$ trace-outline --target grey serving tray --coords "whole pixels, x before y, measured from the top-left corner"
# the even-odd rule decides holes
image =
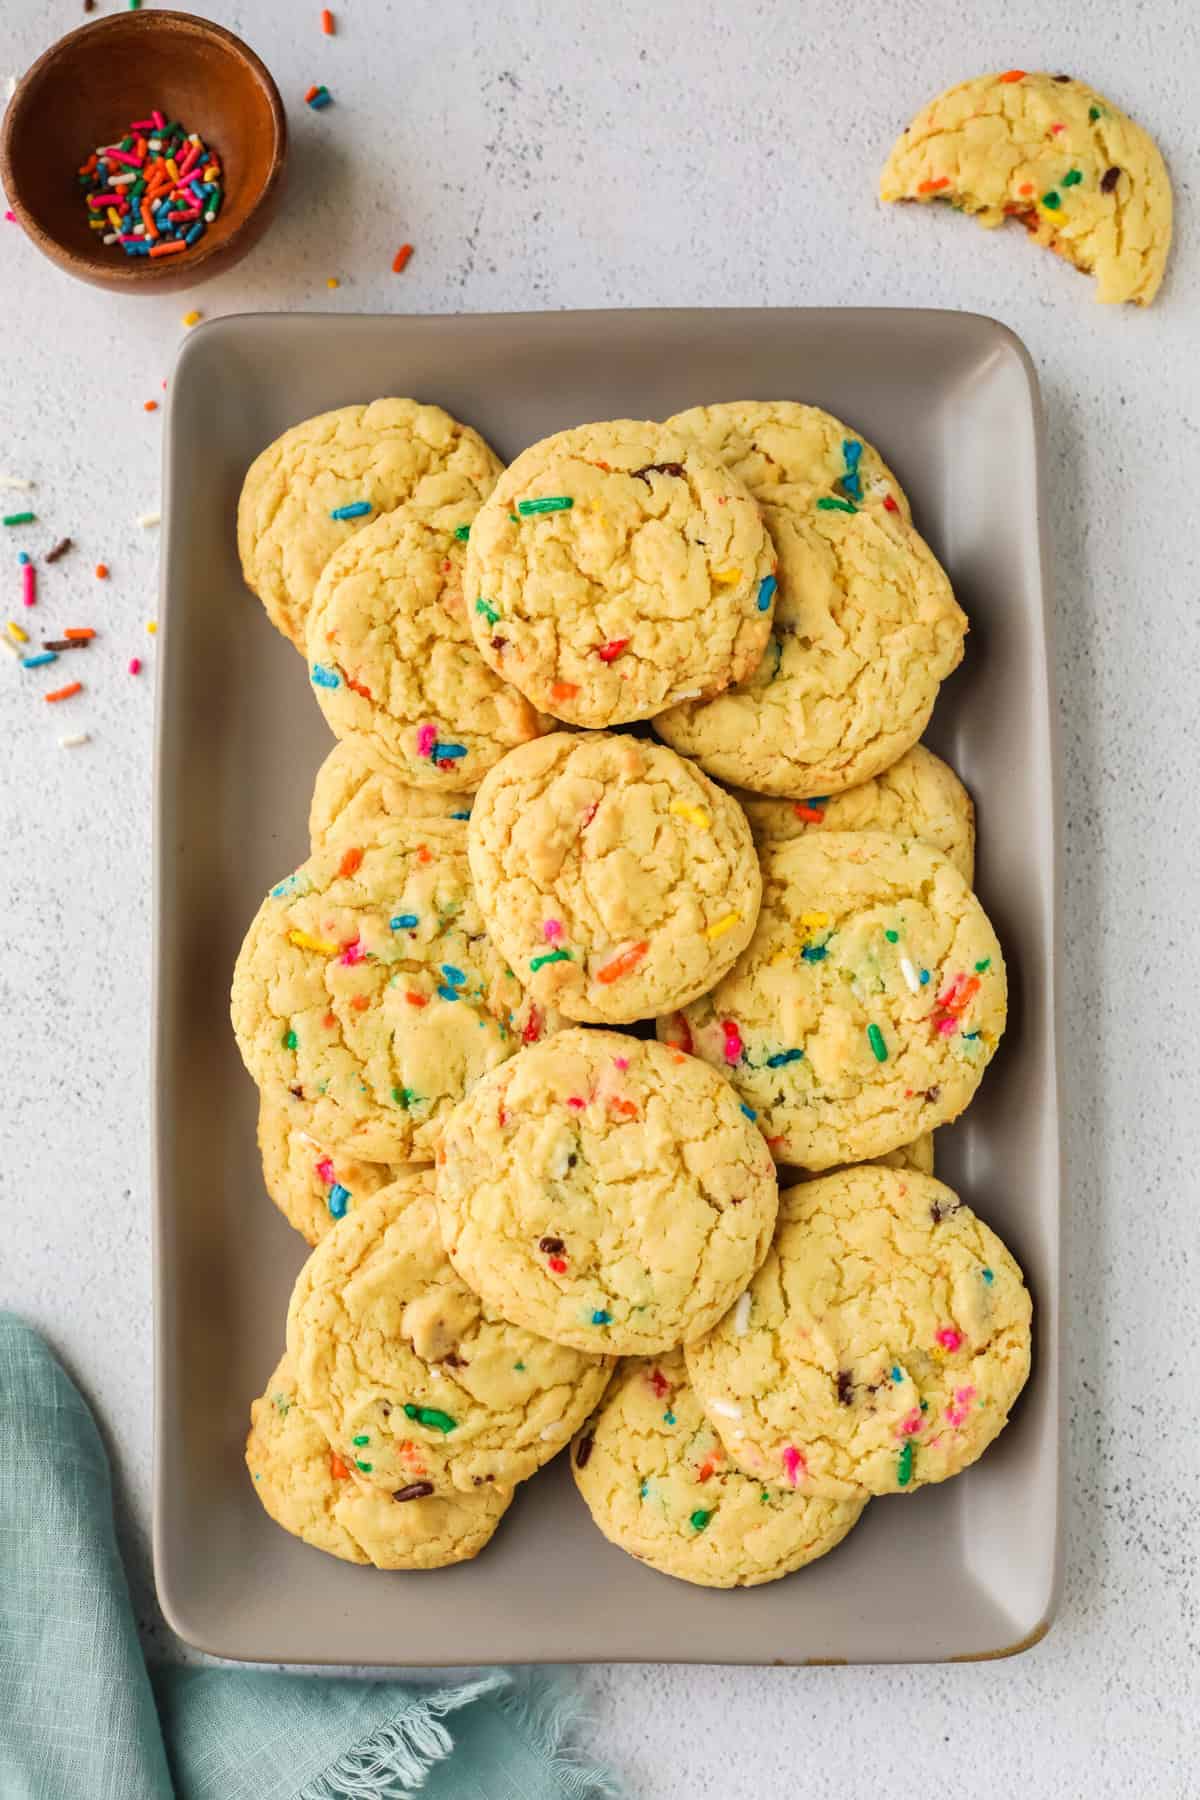
[[[243,316],[206,323],[188,337],[171,384],[166,447],[157,764],[155,960],[156,1476],[154,1551],[161,1606],[179,1636],[214,1655],[271,1662],[397,1664],[634,1660],[782,1663],[978,1658],[1013,1652],[1039,1639],[1053,1616],[1061,1572],[1060,1177],[1056,1051],[1057,772],[1040,513],[1043,474],[1039,401],[1029,356],[1010,330],[984,317],[943,312],[842,310],[644,311],[447,317]],[[287,1296],[306,1249],[264,1196],[255,1144],[256,1095],[239,1062],[228,1020],[229,977],[242,936],[267,886],[303,859],[312,774],[331,743],[299,657],[273,630],[239,578],[234,518],[241,478],[256,452],[292,422],[337,405],[395,393],[435,401],[476,426],[507,458],[546,432],[602,417],[656,417],[714,399],[794,397],[826,406],[869,436],[898,474],[972,621],[965,664],[944,689],[929,737],[973,789],[980,821],[978,885],[1008,954],[1012,992],[1009,1031],[973,1107],[938,1139],[939,1170],[1006,1239],[1027,1271],[1037,1307],[1034,1374],[1008,1429],[979,1465],[948,1485],[874,1502],[843,1546],[810,1569],[753,1591],[713,1592],[660,1576],[608,1544],[591,1523],[562,1459],[522,1489],[494,1541],[476,1562],[436,1573],[386,1574],[341,1564],[286,1536],[259,1509],[241,1462],[248,1410],[281,1350]]]

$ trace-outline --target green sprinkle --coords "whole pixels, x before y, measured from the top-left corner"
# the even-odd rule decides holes
[[[514,1370],[518,1372],[525,1372],[526,1366],[522,1361],[518,1361],[513,1366]]]
[[[836,511],[851,514],[857,513],[858,507],[849,501],[824,496],[819,498],[816,503],[818,509],[825,511]]]
[[[1071,187],[1080,184],[1082,180],[1082,172],[1078,169],[1071,169],[1063,178],[1060,185],[1065,188]]]
[[[664,1422],[670,1426],[674,1426],[676,1422],[676,1415],[669,1410],[664,1413],[663,1418]]]
[[[278,1393],[273,1396],[273,1402],[281,1417],[286,1417],[293,1403],[284,1393]]]
[[[517,514],[511,513],[508,516],[510,522],[515,524],[520,522]]]
[[[1095,106],[1089,108],[1088,118],[1090,122],[1095,122],[1100,118],[1101,114],[1100,109]]]
[[[469,539],[470,531],[470,524],[464,524],[455,528],[454,535],[457,540],[465,542]]]
[[[392,1099],[395,1104],[399,1105],[406,1111],[415,1105],[420,1104],[420,1100],[415,1090],[408,1087],[393,1087],[392,1092]]]
[[[406,1403],[403,1408],[406,1417],[428,1427],[446,1434],[456,1429],[456,1421],[446,1413],[437,1409],[418,1406],[412,1403]]]
[[[897,1469],[897,1480],[899,1486],[904,1487],[908,1485],[912,1476],[914,1456],[914,1450],[911,1441],[905,1443],[899,1454]]]
[[[1056,192],[1052,190],[1042,196],[1041,203],[1047,210],[1057,210],[1061,208],[1061,196]]]
[[[991,966],[991,958],[986,958],[974,964],[976,973],[983,973]]]
[[[352,1440],[353,1445],[358,1447],[365,1446],[369,1441],[369,1434],[361,1434],[354,1437]]]
[[[531,972],[536,972],[543,966],[572,959],[572,953],[559,947],[551,952],[541,954],[531,960],[530,965]]]
[[[881,1030],[874,1022],[867,1027],[867,1035],[871,1050],[877,1062],[882,1063],[886,1061],[888,1056],[887,1048]]]
[[[690,1523],[697,1532],[702,1531],[708,1524],[712,1516],[712,1511],[703,1509],[696,1509],[690,1516]]]
[[[760,1503],[769,1503],[771,1497],[769,1492],[766,1490],[762,1490],[760,1497]]]
[[[482,597],[475,600],[475,612],[485,618],[489,624],[493,626],[499,621],[500,615],[497,609],[488,601]]]
[[[284,1034],[282,1040],[282,1044],[284,1048],[290,1051],[296,1050],[298,1042],[297,1035],[294,1030],[288,1029]]]
[[[989,1267],[984,1267],[981,1272],[983,1281],[990,1285],[994,1282],[994,1271]]]
[[[570,510],[574,504],[573,498],[568,496],[556,496],[519,501],[518,512],[522,517],[560,512]]]
[[[885,937],[889,943],[897,943],[899,935],[898,932],[889,929],[885,931]]]
[[[373,1464],[362,1460],[356,1460],[355,1466],[361,1471],[365,1473],[371,1473],[373,1470]]]
[[[15,513],[4,516],[2,522],[5,527],[10,527],[35,522],[36,515],[31,511]]]

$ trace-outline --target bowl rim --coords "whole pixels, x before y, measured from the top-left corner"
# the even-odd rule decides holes
[[[35,246],[58,265],[79,278],[117,288],[143,288],[180,277],[179,258],[114,258],[111,267],[70,247],[44,229],[23,203],[11,148],[23,112],[43,75],[67,46],[88,35],[111,36],[119,32],[176,30],[215,41],[249,68],[267,102],[274,134],[268,176],[250,203],[245,215],[225,240],[201,244],[187,260],[187,271],[199,281],[207,263],[224,260],[238,243],[255,216],[272,197],[283,178],[288,148],[287,117],[278,86],[262,58],[238,35],[212,20],[189,12],[162,8],[116,12],[88,21],[57,38],[22,74],[0,120],[0,179],[8,205]]]

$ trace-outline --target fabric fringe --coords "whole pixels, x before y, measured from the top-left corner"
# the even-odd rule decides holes
[[[443,1719],[446,1714],[495,1693],[505,1685],[505,1676],[496,1674],[458,1689],[435,1693],[406,1709],[399,1717],[380,1725],[351,1747],[300,1792],[296,1800],[413,1800],[431,1770],[453,1751],[453,1738]]]
[[[545,1759],[566,1800],[620,1800],[620,1790],[613,1775],[587,1758],[567,1740],[586,1722],[586,1708],[578,1693],[554,1679],[522,1671],[497,1696],[499,1707],[516,1729],[526,1736]]]

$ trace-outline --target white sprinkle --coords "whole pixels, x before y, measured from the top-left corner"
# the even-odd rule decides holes
[[[742,1409],[734,1403],[715,1398],[709,1398],[706,1403],[706,1410],[711,1413],[723,1418],[734,1419],[743,1418]]]
[[[192,145],[198,146],[201,141],[199,135],[195,133],[190,134],[187,141]]]
[[[145,235],[145,228],[144,224],[139,224],[134,226],[132,235],[136,237],[140,237]]]
[[[544,1441],[548,1441],[560,1436],[563,1434],[563,1428],[561,1424],[558,1425],[552,1425],[542,1429],[539,1434],[540,1439]]]
[[[116,188],[131,185],[137,178],[137,171],[131,171],[126,174],[109,178],[109,184],[110,188]]]
[[[914,966],[908,957],[900,957],[900,969],[908,987],[913,994],[918,994],[920,990],[920,985]]]
[[[216,215],[214,211],[210,210],[205,212],[204,217],[206,222],[214,222]]]
[[[735,1309],[733,1327],[735,1335],[740,1336],[745,1335],[748,1329],[752,1300],[748,1289],[740,1296]]]
[[[674,701],[684,701],[700,697],[701,690],[688,690],[680,693],[674,697]]]
[[[85,733],[73,734],[75,735],[62,736],[58,738],[59,748],[70,749],[86,745],[90,740],[89,734]]]
[[[6,650],[18,660],[22,660],[23,652],[22,647],[15,643],[11,638],[6,635],[0,635],[0,642]]]
[[[162,149],[161,140],[157,138],[152,138],[147,141],[149,149],[156,152]]]
[[[102,234],[102,244],[109,245],[119,241],[119,234],[115,233]]]
[[[155,511],[138,515],[136,523],[143,529],[149,529],[160,524],[161,520],[161,512]]]
[[[0,489],[19,491],[30,491],[34,489],[36,483],[26,479],[9,476],[0,476]]]

